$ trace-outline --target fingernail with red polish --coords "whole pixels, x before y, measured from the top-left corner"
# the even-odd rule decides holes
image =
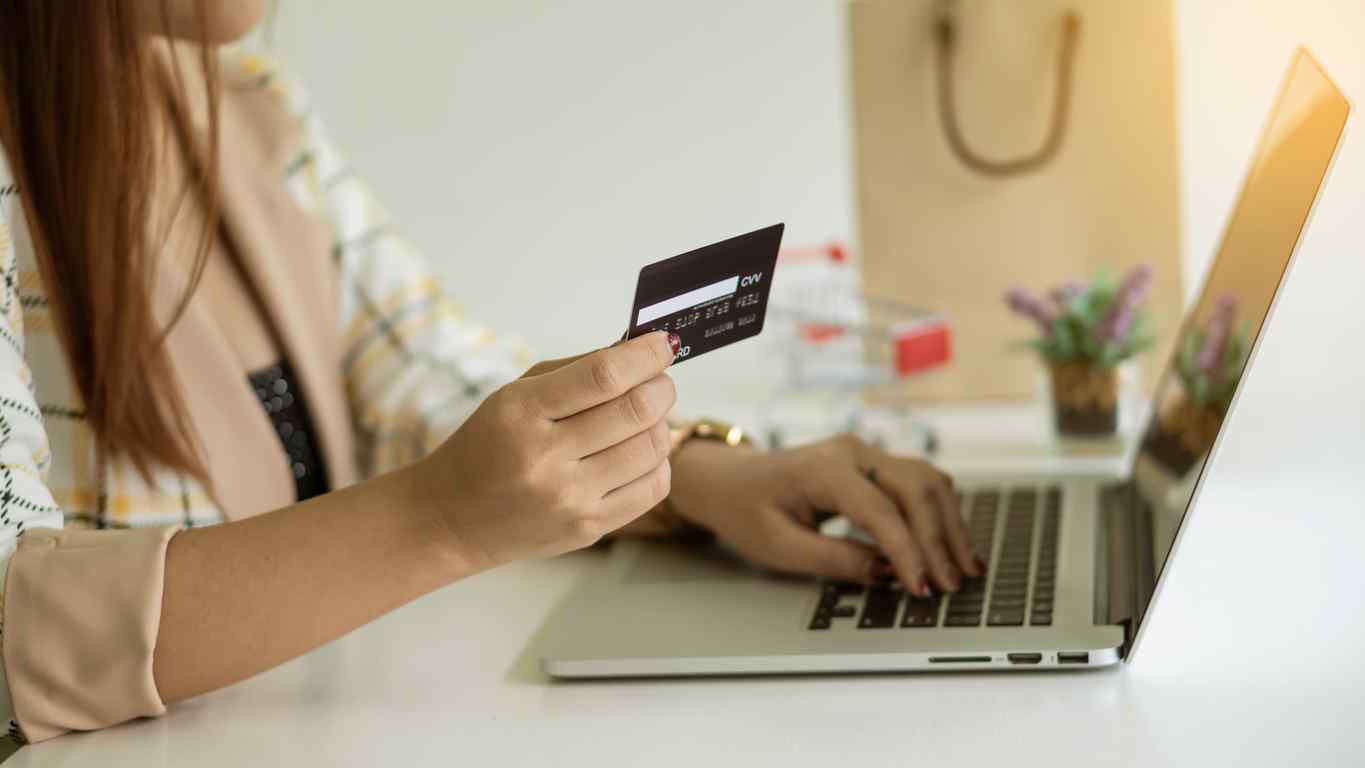
[[[680,336],[678,334],[670,332],[668,335],[668,342],[675,358],[680,354],[682,345]]]
[[[932,592],[924,572],[920,572],[915,575],[915,591],[919,596],[927,598],[932,596]]]

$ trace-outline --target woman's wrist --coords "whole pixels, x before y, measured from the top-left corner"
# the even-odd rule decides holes
[[[429,562],[452,581],[498,566],[488,553],[474,550],[460,533],[456,518],[460,505],[457,494],[452,493],[448,476],[444,478],[429,455],[385,476],[390,484],[396,508],[411,519],[419,548],[418,556]]]
[[[673,469],[673,478],[668,504],[671,511],[685,520],[714,532],[716,528],[717,515],[724,513],[724,505],[716,502],[717,485],[736,464],[756,455],[756,450],[748,444],[732,446],[714,440],[689,440],[681,445],[671,458]]]

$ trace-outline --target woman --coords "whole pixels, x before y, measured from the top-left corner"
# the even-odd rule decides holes
[[[705,437],[719,431],[665,422],[676,393],[665,371],[674,356],[662,333],[526,371],[516,348],[463,321],[333,148],[301,92],[267,64],[219,49],[259,23],[264,0],[100,0],[73,14],[46,0],[0,2],[0,455],[4,686],[16,736],[32,741],[163,712],[166,704],[229,685],[315,648],[426,592],[511,560],[560,554],[613,534],[664,535],[701,527],[754,561],[772,568],[861,581],[897,577],[916,593],[951,589],[983,568],[968,547],[949,479],[922,462],[894,458],[847,437],[772,456]],[[880,550],[820,536],[809,527],[818,509],[843,513],[873,533]]]

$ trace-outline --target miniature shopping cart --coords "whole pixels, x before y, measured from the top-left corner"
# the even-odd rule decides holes
[[[909,403],[900,384],[906,379],[937,368],[951,360],[951,331],[945,316],[888,299],[870,296],[863,292],[860,273],[842,244],[832,243],[816,247],[787,249],[780,256],[769,308],[769,321],[783,358],[784,378],[768,405],[765,421],[770,443],[776,446],[786,444],[793,424],[802,421],[817,432],[848,431],[883,444],[889,441],[888,431],[914,434],[915,448],[931,454],[937,442],[931,428],[911,418]]]

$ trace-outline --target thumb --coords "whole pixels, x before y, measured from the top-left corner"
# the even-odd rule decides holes
[[[874,569],[879,558],[877,550],[864,544],[850,540],[826,536],[794,522],[774,541],[777,568],[793,572],[810,574],[826,578],[867,584],[875,580]]]

